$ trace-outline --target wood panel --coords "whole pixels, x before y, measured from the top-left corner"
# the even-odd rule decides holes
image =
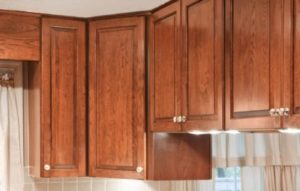
[[[25,63],[23,71],[24,85],[24,89],[28,89],[28,118],[29,124],[28,122],[29,134],[29,143],[30,147],[29,152],[29,165],[31,166],[30,171],[30,175],[33,177],[41,177],[41,127],[41,112],[40,108],[41,98],[41,92],[40,88],[41,82],[41,65],[38,63]],[[28,84],[25,84],[27,80]]]
[[[187,134],[179,134],[157,133],[150,133],[149,131],[148,135],[148,179],[153,180],[198,180],[211,179],[212,177],[211,143],[211,135],[205,135],[199,136]]]
[[[284,34],[283,30],[284,22],[284,0],[254,0],[250,1],[246,0],[232,1],[228,0],[226,6],[226,55],[226,129],[254,130],[266,130],[280,127],[280,118],[270,117],[269,110],[272,108],[279,108],[281,104],[281,68],[284,62]]]
[[[86,128],[85,121],[86,117],[85,100],[86,87],[85,74],[86,65],[85,54],[85,23],[80,21],[46,18],[42,20],[42,73],[42,107],[41,111],[42,115],[41,131],[42,135],[42,149],[43,165],[49,164],[52,168],[48,171],[44,170],[41,176],[49,177],[64,176],[84,176],[86,173],[86,142]]]
[[[179,49],[180,47],[179,43],[180,17],[180,2],[175,2],[175,3],[161,9],[154,13],[153,14],[150,19],[149,46],[149,63],[150,67],[149,74],[149,83],[150,121],[150,128],[154,131],[181,131],[181,125],[173,122],[173,116],[181,116],[181,88],[180,83],[181,77],[180,70],[181,58]]]
[[[89,170],[90,176],[124,178],[144,178],[144,171],[140,173],[136,172],[137,167],[145,168],[144,163],[145,147],[144,143],[145,139],[145,54],[144,44],[145,32],[145,24],[144,17],[131,17],[133,18],[110,19],[90,22],[90,36],[89,99],[89,126],[90,130],[89,135]]]
[[[223,110],[224,102],[223,98],[224,88],[224,53],[224,1],[216,0],[183,0],[182,5],[183,44],[183,76],[183,116],[186,116],[187,120],[183,125],[183,129],[188,131],[189,130],[199,129],[203,130],[214,129],[223,129]]]
[[[40,61],[40,20],[39,16],[26,14],[16,14],[0,11],[0,59],[11,60]]]
[[[293,6],[290,1],[285,2],[285,24],[284,28],[285,32],[285,56],[284,75],[283,79],[284,81],[283,90],[283,94],[284,102],[282,106],[284,108],[289,108],[290,112],[289,117],[284,117],[284,122],[283,127],[288,128],[300,128],[300,58],[299,54],[300,48],[300,0],[295,0]],[[293,29],[293,31],[290,30]]]

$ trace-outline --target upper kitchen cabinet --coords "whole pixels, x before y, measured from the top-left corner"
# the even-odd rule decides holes
[[[283,67],[289,56],[289,41],[290,29],[289,24],[291,9],[290,1],[278,0],[240,0],[236,1],[230,0],[226,0],[226,54],[225,52],[226,63],[226,129],[233,129],[254,131],[275,129],[280,127],[280,118],[274,116],[280,115],[276,109],[281,107],[282,97],[283,76],[282,75]]]
[[[0,59],[5,60],[15,60],[32,61],[36,61],[40,60],[40,19],[39,15],[26,13],[21,13],[13,12],[15,13],[4,11],[0,11]]]
[[[29,102],[31,111],[30,118],[30,125],[31,145],[36,148],[31,149],[31,157],[30,161],[33,168],[32,172],[33,176],[50,177],[86,176],[86,78],[86,46],[85,21],[50,18],[42,18],[42,55],[40,64],[29,63]]]
[[[145,176],[145,134],[146,130],[145,105],[145,37],[145,17],[129,17],[91,21],[89,24],[89,108],[89,175],[101,177],[134,178],[143,179]]]
[[[289,11],[286,15],[284,29],[287,30],[292,28],[294,32],[292,39],[290,35],[287,35],[292,32],[287,31],[284,39],[287,43],[285,55],[285,62],[284,75],[283,79],[285,83],[284,84],[284,89],[283,94],[284,102],[282,105],[284,119],[283,128],[300,128],[300,56],[299,54],[300,48],[300,0],[294,0],[294,12],[292,15]],[[291,11],[291,5],[286,3],[286,9]],[[295,18],[291,19],[293,15]],[[291,44],[288,43],[291,42]]]
[[[218,130],[223,129],[224,85],[224,1],[214,0],[181,0],[162,8],[152,14],[150,20],[149,45],[149,66],[150,64],[149,76],[150,114],[149,125],[152,131],[165,131],[170,132],[200,130],[206,130],[211,129]]]
[[[151,130],[156,131],[181,131],[181,125],[177,120],[181,114],[181,62],[180,39],[180,2],[178,1],[155,12],[150,16],[149,45],[149,100],[150,104],[149,121]]]
[[[182,0],[182,27],[183,35],[182,66],[182,80],[183,102],[182,106],[183,126],[182,125],[184,131],[196,130],[222,130],[223,126],[224,88],[224,0]]]

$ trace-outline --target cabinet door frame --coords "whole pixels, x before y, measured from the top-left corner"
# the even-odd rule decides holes
[[[89,176],[117,178],[128,178],[143,179],[146,175],[146,132],[146,92],[145,88],[146,82],[145,70],[146,66],[145,61],[145,17],[129,17],[127,18],[121,18],[91,21],[89,24],[90,34],[89,45],[90,49],[89,56]],[[97,104],[97,65],[97,47],[96,43],[98,38],[96,33],[99,31],[115,31],[124,29],[129,30],[129,29],[134,31],[134,40],[133,44],[135,51],[133,67],[134,93],[133,100],[135,108],[133,112],[134,119],[133,128],[136,136],[133,136],[136,151],[133,154],[136,159],[134,166],[125,166],[120,165],[110,166],[105,165],[97,166],[97,144],[96,140],[97,122],[96,116],[97,110],[96,102]],[[137,172],[137,167],[143,167],[143,172]]]
[[[233,41],[235,37],[233,33],[234,19],[233,14],[234,16],[234,0],[226,0],[225,5],[226,8],[225,13],[225,24],[226,22],[225,31],[225,84],[226,88],[225,93],[226,114],[225,123],[227,130],[234,129],[244,131],[273,131],[281,127],[282,121],[280,117],[271,117],[268,111],[272,108],[279,108],[282,104],[282,74],[281,74],[284,57],[286,46],[284,40],[284,35],[282,29],[282,41],[277,40],[282,44],[279,45],[274,39],[276,38],[271,36],[283,28],[284,22],[286,19],[282,16],[286,15],[286,11],[281,7],[282,14],[277,14],[283,17],[279,20],[276,20],[274,16],[269,19],[270,25],[270,36],[270,42],[269,44],[270,50],[275,47],[277,51],[281,46],[281,50],[276,53],[274,51],[270,54],[278,56],[280,54],[282,62],[274,62],[275,58],[270,57],[270,68],[269,73],[270,77],[269,82],[270,80],[269,89],[270,89],[269,96],[269,106],[268,110],[252,111],[244,111],[240,113],[234,114],[233,107],[234,109],[233,94],[233,48]],[[271,0],[269,1],[274,3],[269,7],[271,12],[275,14],[273,9],[279,10],[277,6],[281,4],[276,4]],[[278,27],[278,23],[279,21],[282,27]],[[277,43],[275,45],[270,43]],[[282,7],[284,1],[282,1]],[[278,30],[275,33],[274,30]]]
[[[191,102],[190,104],[189,81],[191,77],[189,73],[190,62],[192,64],[198,64],[190,61],[189,56],[189,27],[191,27],[194,33],[196,29],[189,25],[189,20],[190,18],[188,14],[189,9],[197,5],[201,6],[200,3],[210,3],[209,1],[199,0],[182,0],[182,27],[183,45],[182,74],[183,106],[182,104],[183,114],[181,115],[186,116],[186,121],[183,125],[183,131],[198,130],[223,130],[224,120],[224,52],[224,17],[225,7],[224,0],[209,0],[213,3],[212,7],[213,11],[212,21],[213,19],[213,31],[214,39],[213,47],[214,51],[212,56],[213,56],[213,66],[213,76],[213,84],[209,84],[209,82],[205,82],[205,78],[203,76],[202,86],[204,99],[209,88],[209,85],[213,85],[213,103],[209,106],[213,105],[213,109],[209,108],[205,108],[211,110],[210,113],[196,114],[190,114]],[[194,77],[195,84],[198,79]],[[198,96],[202,96],[199,93],[198,91]],[[206,101],[202,101],[203,104]],[[198,103],[193,103],[198,105]],[[206,87],[203,86],[207,85]]]
[[[284,41],[285,39],[285,58],[284,56],[285,61],[283,71],[283,82],[284,80],[283,89],[283,103],[282,108],[289,108],[289,116],[283,116],[283,123],[282,128],[300,128],[300,111],[295,99],[297,98],[299,99],[297,95],[295,95],[295,84],[297,80],[296,77],[299,76],[294,73],[300,70],[296,68],[297,62],[300,61],[296,51],[299,51],[300,40],[299,42],[300,34],[299,30],[300,24],[299,26],[300,13],[299,15],[300,7],[300,0],[292,0],[288,1],[285,1],[285,12],[284,16],[285,22],[284,28],[285,32]],[[298,63],[298,67],[300,67],[300,63]]]
[[[86,51],[86,46],[85,23],[86,22],[66,19],[48,18],[42,18],[42,49],[41,70],[41,159],[41,177],[57,177],[80,176],[86,176]],[[60,156],[52,156],[56,152],[53,147],[54,141],[54,137],[61,139],[68,139],[68,137],[58,137],[57,135],[53,135],[53,127],[54,123],[58,126],[58,114],[56,117],[52,116],[54,108],[59,109],[58,106],[52,103],[53,99],[60,99],[51,95],[54,93],[58,96],[61,96],[59,90],[56,86],[58,82],[57,65],[57,58],[52,58],[57,51],[63,51],[55,48],[59,48],[57,44],[55,32],[60,32],[65,33],[71,31],[76,39],[77,46],[73,48],[76,55],[76,67],[73,74],[75,79],[74,90],[76,91],[74,96],[76,99],[74,105],[75,110],[73,116],[72,122],[66,120],[65,123],[75,123],[73,142],[76,147],[72,151],[74,155],[72,160],[74,164],[52,164],[63,159],[60,158],[66,153],[56,153]],[[56,71],[55,72],[56,78],[52,77],[53,64],[55,64]],[[46,170],[43,165],[50,165],[50,169]],[[63,99],[68,99],[70,98],[63,97]],[[64,100],[58,100],[62,103]],[[56,119],[57,121],[52,121],[52,119]],[[61,74],[60,78],[64,78]],[[69,74],[65,73],[66,77]],[[57,148],[60,145],[56,145]]]
[[[167,6],[162,8],[155,12],[150,16],[149,23],[148,44],[149,48],[148,50],[149,55],[148,62],[149,60],[148,70],[148,74],[149,78],[148,87],[149,97],[148,101],[149,109],[149,127],[151,131],[162,132],[177,132],[181,131],[181,123],[174,123],[173,117],[182,115],[181,106],[182,97],[181,92],[181,63],[180,38],[181,33],[180,29],[181,25],[181,21],[180,0]],[[155,53],[155,24],[171,16],[175,16],[176,20],[174,24],[176,28],[174,29],[175,37],[174,41],[175,47],[174,79],[174,111],[173,116],[163,117],[165,118],[159,118],[155,116],[155,104],[155,79],[156,81],[155,67],[156,60]]]

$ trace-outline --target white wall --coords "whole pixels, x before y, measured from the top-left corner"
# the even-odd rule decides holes
[[[33,12],[54,14],[72,16],[83,17],[87,17],[104,15],[120,13],[129,12],[148,10],[158,6],[170,0],[0,0],[0,9],[18,10],[25,11]]]

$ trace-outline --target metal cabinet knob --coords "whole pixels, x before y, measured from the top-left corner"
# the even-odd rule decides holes
[[[143,167],[140,166],[136,168],[136,172],[138,173],[142,173],[144,171]]]
[[[45,164],[44,166],[44,170],[49,171],[51,168],[52,167],[48,164]]]
[[[278,111],[279,115],[282,116],[289,116],[289,108],[279,108]]]
[[[173,122],[176,123],[178,122],[178,117],[176,116],[173,117]]]
[[[181,122],[184,122],[182,123],[186,122],[186,118],[187,120],[186,116],[182,116],[181,118]]]
[[[290,112],[289,108],[283,108],[283,111],[282,116],[289,116],[289,110]]]
[[[270,112],[270,116],[275,117],[280,116],[280,109],[278,109],[272,108],[271,110],[270,108],[269,114]]]

